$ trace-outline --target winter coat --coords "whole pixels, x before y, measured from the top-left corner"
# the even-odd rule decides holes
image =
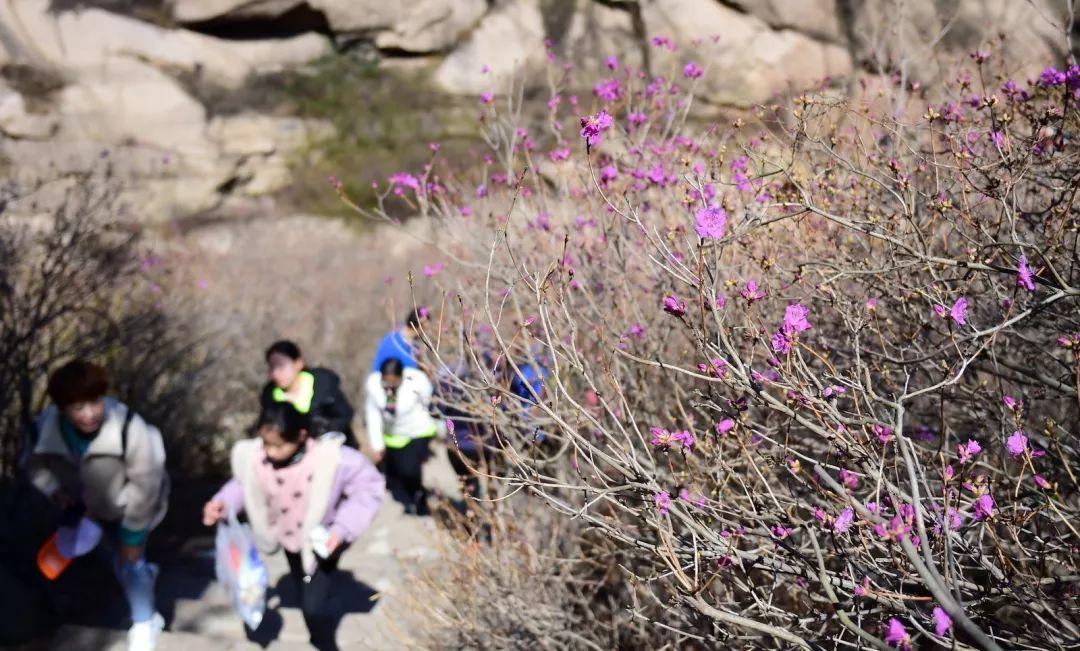
[[[368,528],[378,511],[385,489],[384,479],[368,459],[354,449],[343,446],[343,436],[328,434],[320,438],[308,453],[317,457],[308,495],[308,510],[303,519],[303,545],[301,557],[306,573],[315,571],[316,561],[310,539],[310,532],[321,525],[326,527],[345,543],[351,543]],[[267,499],[260,486],[256,473],[256,464],[265,462],[262,439],[239,440],[234,446],[231,455],[232,479],[213,497],[235,513],[246,512],[258,547],[266,553],[275,553],[280,545],[270,532]]]
[[[351,424],[355,411],[342,391],[339,376],[331,370],[323,368],[314,368],[303,371],[311,374],[314,378],[314,395],[307,413],[311,417],[314,435],[320,435],[327,432],[343,432],[350,443],[354,442]],[[274,393],[275,385],[269,381],[263,388],[260,398],[260,407],[266,407],[274,404]]]
[[[25,465],[31,482],[49,497],[62,488],[71,498],[80,499],[86,506],[88,515],[101,522],[116,523],[129,531],[146,531],[158,525],[166,515],[169,490],[169,479],[165,469],[165,452],[162,436],[157,428],[147,423],[137,413],[132,413],[127,429],[125,447],[123,430],[129,407],[116,399],[106,398],[104,419],[98,433],[91,441],[81,460],[70,450],[61,433],[60,411],[55,405],[48,407],[41,415],[37,423],[38,438]]]
[[[415,368],[405,368],[403,372],[403,382],[396,392],[396,400],[393,412],[388,411],[387,395],[382,385],[381,373],[377,372],[370,374],[365,385],[365,421],[369,442],[375,451],[380,451],[387,447],[396,448],[405,447],[412,439],[432,437],[438,433],[438,424],[429,411],[434,388],[425,373]]]

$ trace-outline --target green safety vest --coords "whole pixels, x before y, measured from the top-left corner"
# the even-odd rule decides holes
[[[274,387],[272,393],[272,397],[275,402],[291,402],[298,412],[306,414],[310,411],[314,395],[314,387],[315,379],[313,375],[306,371],[302,371],[299,376],[300,386],[297,396],[291,400],[286,395],[285,391],[279,387]]]

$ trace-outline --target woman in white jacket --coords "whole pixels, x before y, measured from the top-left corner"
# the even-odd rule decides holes
[[[404,504],[406,514],[427,515],[427,493],[422,481],[422,466],[427,457],[430,443],[438,431],[438,425],[430,410],[433,388],[429,379],[421,370],[405,367],[400,359],[391,358],[383,362],[378,371],[371,374],[365,384],[365,416],[367,433],[376,461],[384,460],[387,485],[394,499]]]

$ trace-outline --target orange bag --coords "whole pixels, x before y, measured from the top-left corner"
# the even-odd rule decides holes
[[[71,563],[73,559],[65,556],[60,550],[57,544],[57,533],[54,532],[46,541],[39,550],[36,558],[38,568],[47,579],[52,580],[56,580],[67,568]]]

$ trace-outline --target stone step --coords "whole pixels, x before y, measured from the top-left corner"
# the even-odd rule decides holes
[[[60,628],[55,635],[49,647],[50,651],[127,651],[127,632],[119,630],[67,625]],[[243,639],[219,639],[186,632],[165,631],[160,635],[156,651],[193,651],[197,650],[232,651],[257,651],[264,648],[257,644]],[[309,651],[311,647],[305,641],[277,640],[266,646],[267,651]]]

